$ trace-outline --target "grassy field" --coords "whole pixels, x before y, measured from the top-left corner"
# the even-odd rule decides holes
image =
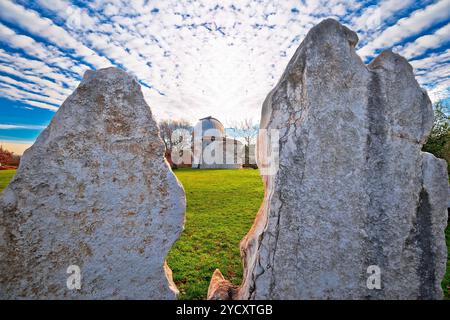
[[[0,192],[7,186],[14,175],[16,170],[0,170]]]
[[[239,170],[203,170],[179,169],[175,172],[185,189],[187,200],[186,223],[184,232],[169,253],[168,262],[173,271],[174,280],[180,291],[180,299],[205,299],[211,276],[215,268],[219,268],[227,279],[238,285],[242,278],[242,267],[239,250],[239,242],[247,232],[252,224],[263,197],[263,186],[258,170],[251,169]]]
[[[181,169],[174,171],[186,189],[187,206],[185,230],[170,252],[168,258],[168,262],[173,271],[175,281],[181,293],[180,299],[201,299],[205,298],[211,275],[215,268],[220,268],[224,275],[234,283],[239,285],[242,275],[242,268],[239,251],[239,243],[250,227],[262,200],[263,194],[263,189],[258,170],[200,170]],[[445,298],[450,300],[449,288],[450,282],[450,260],[447,260],[447,271],[442,285],[444,289]],[[5,187],[14,174],[14,170],[6,171],[0,171],[0,192]],[[447,248],[450,248],[450,226],[446,231]]]
[[[450,300],[450,223],[447,227],[445,231],[447,248],[448,254],[447,258],[446,273],[443,280],[442,285],[442,286],[444,293],[444,299],[446,300]]]

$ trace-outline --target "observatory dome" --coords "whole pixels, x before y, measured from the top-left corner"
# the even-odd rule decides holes
[[[207,136],[208,132],[206,132],[207,130],[214,129],[214,134],[215,136],[224,137],[225,135],[225,130],[223,124],[217,119],[210,116],[200,119],[199,121],[196,125],[194,129],[194,133],[201,132],[203,137]]]

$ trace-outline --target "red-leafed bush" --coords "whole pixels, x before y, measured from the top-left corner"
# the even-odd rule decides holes
[[[7,150],[0,145],[0,167],[6,167],[11,168],[13,169],[18,167],[20,162],[20,156],[16,155],[12,152]]]

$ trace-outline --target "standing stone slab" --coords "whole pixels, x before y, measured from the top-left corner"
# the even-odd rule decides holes
[[[77,89],[62,105],[47,128],[38,138],[36,142],[23,156],[20,167],[11,183],[0,196],[0,298],[7,299],[31,298],[36,299],[174,299],[176,289],[167,274],[170,269],[164,266],[165,258],[174,241],[180,236],[184,222],[185,200],[184,191],[164,159],[164,147],[150,109],[144,100],[139,84],[133,77],[114,67],[93,72],[88,70]],[[69,290],[65,284],[69,276],[66,272],[69,265],[78,265],[81,271],[81,290]]]
[[[444,233],[447,220],[448,183],[445,161],[420,151],[432,127],[433,117],[431,101],[415,80],[412,68],[403,57],[388,51],[384,52],[369,65],[365,66],[355,51],[357,34],[329,18],[313,28],[293,56],[279,82],[264,101],[260,128],[279,130],[279,170],[273,175],[264,176],[265,198],[252,228],[241,243],[244,271],[243,284],[234,298],[241,299],[439,299],[443,296],[440,284],[445,271],[447,252]],[[381,290],[367,288],[368,268],[373,264],[381,269]],[[265,155],[269,153],[262,147],[259,151],[259,163],[266,163]]]

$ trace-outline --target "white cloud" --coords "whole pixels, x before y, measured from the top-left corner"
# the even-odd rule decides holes
[[[25,91],[20,89],[16,87],[5,83],[0,83],[0,94],[7,97],[33,105],[33,102],[39,103],[36,106],[50,110],[55,111],[58,109],[54,106],[60,104],[60,101],[56,99]]]
[[[60,105],[71,92],[77,83],[73,78],[69,78],[59,73],[60,69],[52,67],[41,61],[24,58],[17,55],[9,54],[0,48],[0,72],[5,75],[0,75],[0,81],[1,91],[3,96],[13,100],[17,99],[36,107],[48,109],[54,111],[58,109],[53,104]],[[72,90],[64,88],[63,84],[68,85]]]
[[[31,33],[40,37],[44,37],[49,41],[61,48],[74,50],[77,56],[81,57],[83,60],[97,68],[106,67],[111,65],[110,61],[104,57],[100,57],[92,50],[75,39],[64,29],[54,24],[50,19],[44,18],[34,11],[25,8],[8,0],[2,0],[0,3],[0,18],[17,25]]]
[[[0,130],[5,129],[19,129],[36,130],[41,130],[46,128],[46,126],[28,125],[16,125],[4,124],[0,124]]]
[[[417,39],[413,42],[409,43],[399,50],[399,53],[407,58],[411,58],[420,55],[424,53],[429,49],[437,48],[446,43],[450,42],[450,22],[436,31],[432,34],[422,36]]]
[[[342,18],[352,28],[358,29],[363,47],[360,51],[364,57],[372,56],[377,50],[395,46],[409,58],[419,57],[431,49],[439,52],[413,61],[419,81],[432,92],[433,97],[448,94],[447,82],[441,75],[447,75],[448,55],[442,48],[448,39],[447,25],[425,36],[422,32],[437,24],[442,25],[450,17],[449,0],[438,0],[403,17],[405,10],[416,2],[411,0],[383,0],[364,9],[363,2],[354,0],[286,1],[176,1],[153,1],[97,0],[83,3],[89,8],[78,7],[79,2],[64,0],[37,0],[36,4],[46,9],[40,13],[5,0],[0,2],[0,18],[6,22],[0,25],[0,40],[11,47],[25,51],[33,57],[0,50],[0,94],[26,102],[33,106],[55,110],[75,87],[89,64],[98,69],[111,64],[119,65],[146,84],[142,89],[145,97],[157,118],[186,118],[192,122],[209,114],[229,123],[244,116],[259,121],[261,105],[267,94],[277,82],[289,60],[309,29],[325,17]],[[415,41],[403,42],[415,37]],[[45,17],[47,13],[54,21]]]
[[[435,66],[440,64],[445,63],[450,61],[450,49],[448,49],[443,52],[439,53],[435,53],[421,59],[417,59],[413,60],[410,61],[414,68],[419,69],[431,69]]]
[[[449,20],[450,16],[450,0],[441,0],[422,9],[417,10],[408,17],[400,19],[395,25],[391,26],[384,30],[372,41],[358,51],[359,54],[363,57],[373,56],[376,50],[391,47],[406,38],[417,34],[421,31],[441,21]]]
[[[0,41],[12,47],[13,48],[22,50],[31,56],[44,62],[48,65],[50,65],[60,70],[69,70],[72,72],[81,76],[84,71],[89,68],[86,65],[80,64],[65,56],[65,54],[53,46],[48,46],[41,43],[37,42],[32,38],[24,35],[18,34],[15,31],[0,23]]]
[[[353,28],[362,32],[366,34],[370,31],[371,32],[380,28],[386,20],[392,17],[392,15],[401,10],[407,7],[416,1],[413,0],[382,0],[378,4],[369,6],[360,14],[353,16],[351,23]]]

